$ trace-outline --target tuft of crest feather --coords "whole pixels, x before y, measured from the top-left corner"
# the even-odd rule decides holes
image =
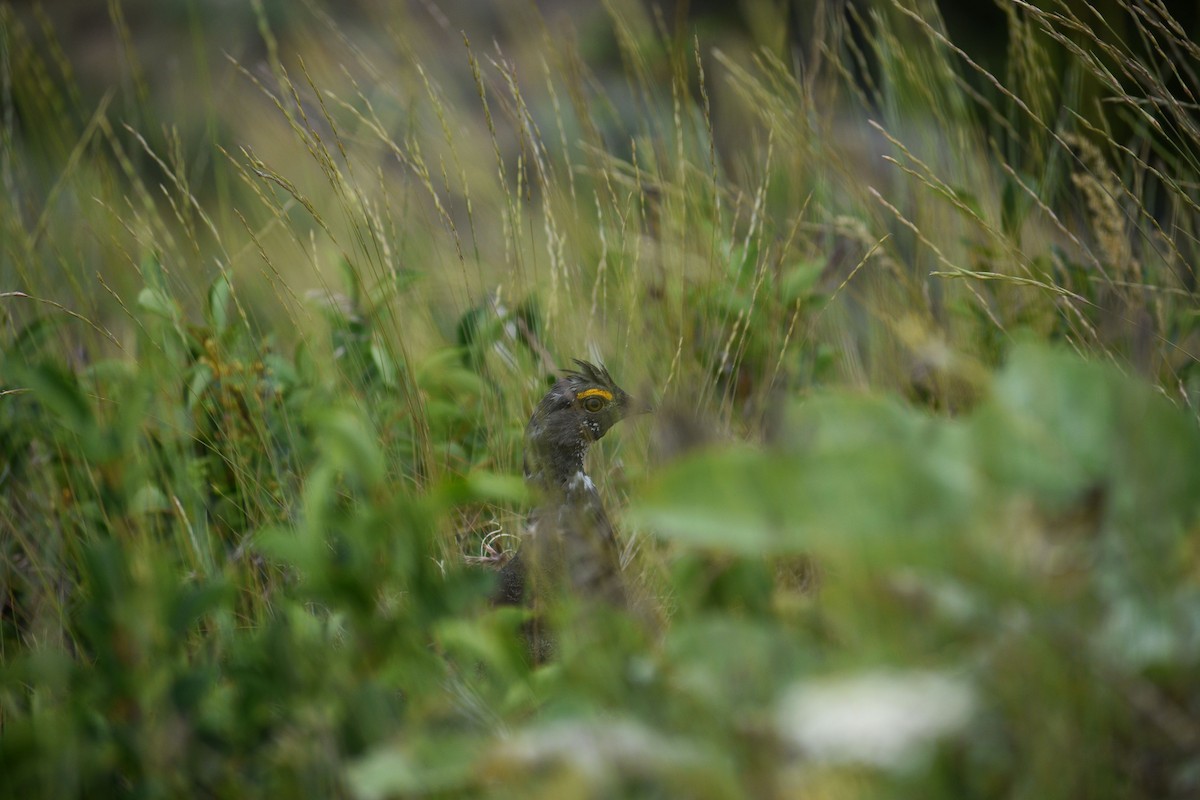
[[[573,358],[574,363],[578,366],[578,370],[563,370],[564,377],[579,379],[583,381],[610,388],[615,385],[607,369],[602,366],[597,366],[592,363]]]

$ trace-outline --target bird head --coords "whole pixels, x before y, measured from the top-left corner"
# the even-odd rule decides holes
[[[537,406],[526,428],[526,477],[559,484],[582,470],[583,459],[589,445],[603,437],[615,424],[630,413],[634,405],[632,398],[614,382],[607,370],[584,361],[575,360],[578,369],[565,371]]]

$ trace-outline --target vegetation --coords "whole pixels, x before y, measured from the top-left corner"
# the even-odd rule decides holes
[[[1199,47],[1158,1],[1002,3],[1008,50],[985,58],[962,50],[929,0],[814,4],[801,47],[788,39],[787,3],[749,4],[744,38],[676,23],[638,3],[614,1],[571,22],[531,8],[494,13],[495,39],[463,34],[435,9],[366,11],[336,21],[317,3],[251,5],[254,34],[231,45],[197,3],[164,4],[189,36],[175,52],[150,51],[119,2],[108,5],[120,72],[100,76],[42,14],[0,5],[0,791],[7,797],[1090,797],[1193,797],[1200,793],[1200,337],[1195,266],[1200,215]],[[592,454],[594,471],[626,541],[625,570],[653,613],[634,618],[582,604],[558,609],[556,657],[531,665],[520,632],[524,612],[488,606],[494,552],[511,549],[529,501],[520,477],[521,430],[556,364],[601,359],[629,392],[656,402],[657,414],[626,421]]]

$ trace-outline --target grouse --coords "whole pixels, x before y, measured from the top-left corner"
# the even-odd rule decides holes
[[[578,369],[565,372],[535,408],[526,428],[524,440],[524,477],[537,496],[538,504],[529,516],[520,550],[501,568],[495,601],[504,605],[531,605],[536,613],[546,597],[566,591],[580,598],[622,606],[626,603],[625,588],[621,578],[618,540],[595,485],[583,465],[589,447],[631,411],[634,401],[615,383],[605,368],[575,359]]]

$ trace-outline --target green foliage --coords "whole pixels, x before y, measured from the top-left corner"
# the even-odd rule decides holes
[[[784,53],[791,20],[780,3],[741,3],[748,33],[679,28],[629,2],[580,5],[576,32],[514,6],[480,24],[385,4],[258,3],[232,16],[189,2],[160,14],[128,0],[109,4],[113,71],[39,11],[0,7],[0,797],[1192,797],[1200,793],[1200,370],[1195,288],[1195,46],[1155,4],[1115,4],[1101,28],[1069,8],[1007,7],[1006,70],[992,74],[954,40],[931,2],[814,3],[802,59]],[[620,529],[633,607],[626,613],[572,596],[539,611],[554,637],[552,658],[530,659],[527,609],[492,607],[493,562],[514,546],[532,498],[521,476],[522,426],[558,364],[597,358],[655,414],[629,418],[593,450],[591,470]]]
[[[886,549],[904,531],[904,540],[940,539],[989,524],[1017,499],[1028,498],[1045,512],[1059,513],[1086,499],[1099,507],[1099,527],[1141,528],[1143,539],[1157,531],[1180,532],[1200,510],[1200,440],[1193,417],[1179,412],[1155,390],[1112,369],[1083,362],[1072,356],[1028,345],[1015,349],[1007,366],[995,376],[990,397],[967,416],[948,419],[884,398],[833,392],[809,397],[791,407],[781,440],[761,449],[738,448],[705,453],[672,466],[651,481],[632,518],[685,543],[741,554],[804,552],[814,547],[863,546]]]

